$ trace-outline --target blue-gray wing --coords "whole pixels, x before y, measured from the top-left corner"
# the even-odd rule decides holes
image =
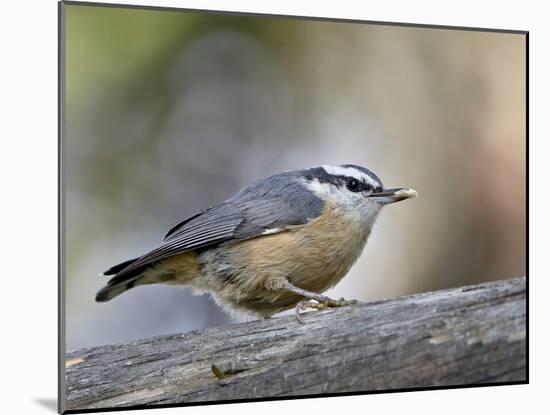
[[[207,209],[181,222],[168,231],[159,247],[130,263],[116,274],[113,282],[122,281],[147,266],[169,257],[183,253],[187,251],[197,250],[223,243],[248,239],[262,235],[284,231],[290,227],[302,225],[315,218],[321,213],[323,202],[317,196],[301,187],[283,193],[290,197],[274,197],[277,192],[250,192],[250,187],[244,189],[233,198],[220,204]]]
[[[181,222],[168,231],[163,240],[166,243],[175,240],[188,242],[195,241],[195,237],[206,237],[213,232],[213,236],[239,240],[260,235],[268,231],[283,230],[290,226],[303,225],[320,214],[324,205],[323,201],[296,179],[294,171],[275,175],[252,183],[237,193],[234,197],[223,203],[208,209]]]

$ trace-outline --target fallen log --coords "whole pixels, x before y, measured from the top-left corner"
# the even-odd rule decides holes
[[[211,401],[239,401],[263,398],[280,398],[318,394],[336,394],[477,384],[527,383],[526,338],[526,278],[515,278],[459,288],[419,294],[393,299],[304,314],[302,324],[293,315],[226,326],[188,333],[160,336],[118,344],[87,348],[67,353],[65,365],[65,411],[149,405],[184,404]]]

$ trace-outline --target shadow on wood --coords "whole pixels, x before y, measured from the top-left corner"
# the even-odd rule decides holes
[[[83,349],[66,355],[66,410],[101,408],[139,405],[187,403],[217,400],[234,400],[319,394],[506,382],[526,382],[526,316],[525,277],[415,295],[390,300],[368,303],[327,311],[306,313],[301,324],[292,316],[256,321],[183,334],[156,337],[120,344]]]

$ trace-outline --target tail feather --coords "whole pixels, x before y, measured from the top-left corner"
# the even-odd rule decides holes
[[[111,267],[102,273],[101,275],[105,276],[114,275],[118,273],[132,263],[136,261],[140,257],[132,259],[131,259],[118,264]]]
[[[95,299],[96,302],[105,302],[110,300],[116,297],[126,291],[136,286],[141,285],[153,283],[144,276],[141,275],[124,281],[113,284],[109,283],[104,287],[97,292]]]
[[[147,266],[141,267],[124,274],[119,275],[125,268],[140,258],[134,258],[113,266],[101,274],[104,276],[113,276],[107,283],[107,285],[98,291],[95,298],[95,301],[100,302],[105,302],[112,299],[137,285],[141,285],[151,283],[143,276],[143,272],[148,268]]]
[[[110,300],[121,294],[128,289],[125,284],[115,284],[117,285],[110,286],[108,285],[99,290],[96,295],[95,300],[97,302],[105,302]]]

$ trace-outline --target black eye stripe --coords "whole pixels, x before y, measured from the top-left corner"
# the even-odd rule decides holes
[[[374,187],[381,188],[381,185],[378,178],[371,172],[365,169],[362,169],[355,166],[345,165],[342,167],[352,167],[365,172],[379,185],[375,186],[369,181],[366,182],[355,177],[342,175],[334,175],[329,173],[321,167],[317,167],[301,171],[301,177],[308,181],[316,180],[322,183],[327,183],[342,188],[348,188],[348,181],[352,179],[357,180],[360,189],[354,190],[354,192],[365,191],[372,191]]]
[[[352,177],[353,178],[346,178],[346,185],[347,189],[353,192],[370,191],[368,190],[372,191],[372,187],[370,184]]]
[[[360,191],[360,183],[357,179],[353,178],[349,178],[347,179],[346,180],[346,185],[349,191],[356,192]]]

